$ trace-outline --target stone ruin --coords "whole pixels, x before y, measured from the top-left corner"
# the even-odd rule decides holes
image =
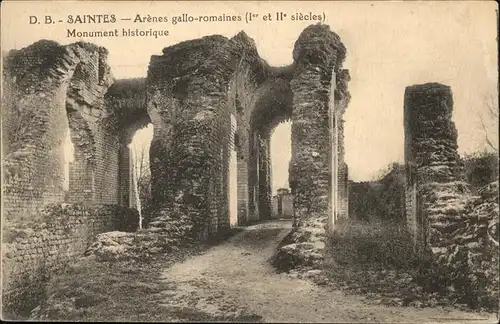
[[[332,225],[335,217],[347,217],[340,206],[346,206],[347,190],[332,190],[332,184],[339,188],[346,185],[346,169],[343,156],[342,115],[350,99],[347,87],[349,73],[341,67],[347,51],[339,38],[326,24],[308,26],[298,38],[293,51],[293,65],[273,68],[259,57],[254,41],[242,31],[231,39],[216,35],[183,42],[166,48],[161,56],[152,56],[146,79],[114,80],[106,61],[107,49],[83,42],[62,46],[52,41],[42,40],[20,50],[12,50],[4,59],[3,161],[4,165],[4,306],[26,301],[24,293],[43,277],[43,272],[59,271],[71,260],[81,255],[99,233],[114,231],[135,231],[138,226],[137,198],[133,184],[131,151],[128,146],[136,131],[151,122],[154,128],[150,157],[152,204],[155,208],[144,215],[144,224],[150,231],[193,240],[207,240],[224,234],[230,229],[229,200],[229,156],[234,149],[237,157],[237,224],[242,225],[271,218],[271,184],[270,139],[272,130],[282,121],[292,121],[292,159],[290,165],[290,180],[294,201],[295,236],[298,244],[320,256],[324,244],[326,224]],[[63,142],[69,131],[74,148],[74,162],[70,163],[68,195],[64,197],[64,171]]]
[[[447,285],[451,293],[455,291],[472,300],[472,305],[490,305],[498,306],[498,278],[499,274],[498,227],[499,220],[498,207],[498,181],[491,183],[477,196],[473,196],[465,179],[464,167],[457,152],[457,130],[452,120],[453,101],[451,87],[436,83],[428,83],[406,87],[404,104],[405,150],[406,186],[405,194],[407,227],[419,253],[428,254],[442,284]]]
[[[129,145],[136,131],[151,122],[154,127],[150,156],[152,204],[155,208],[144,215],[144,224],[150,231],[195,241],[206,240],[225,234],[230,228],[229,155],[236,150],[237,165],[237,222],[240,226],[271,218],[271,189],[270,134],[279,123],[288,120],[292,122],[292,156],[289,168],[289,181],[293,196],[294,229],[290,237],[291,243],[280,248],[280,253],[298,255],[311,267],[321,264],[326,239],[333,231],[335,222],[347,218],[348,169],[344,159],[343,114],[350,100],[348,88],[349,74],[342,66],[347,51],[339,37],[324,24],[310,25],[301,33],[293,48],[293,65],[273,68],[259,57],[254,41],[242,32],[231,38],[215,35],[187,41],[165,48],[162,55],[152,56],[146,79],[114,80],[106,61],[107,49],[81,42],[65,46],[44,39],[20,50],[13,50],[4,59],[3,159],[4,169],[3,276],[4,306],[18,307],[27,302],[26,291],[36,291],[36,285],[46,273],[60,270],[69,262],[82,255],[98,234],[111,231],[136,231],[139,221]],[[451,121],[451,91],[445,86],[431,84],[407,88],[405,103],[408,226],[419,246],[430,246],[437,257],[451,253],[440,245],[445,234],[439,229],[456,219],[437,208],[439,199],[456,199],[461,208],[462,183],[456,154],[456,131]],[[63,141],[69,131],[75,148],[74,161],[70,165],[68,198],[64,200]]]

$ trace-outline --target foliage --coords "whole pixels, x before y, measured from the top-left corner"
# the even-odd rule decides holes
[[[463,159],[465,170],[466,179],[470,186],[473,193],[477,193],[478,189],[479,189],[494,181],[498,180],[499,157],[497,153],[483,151],[470,154],[464,156]]]
[[[397,163],[393,163],[387,168],[381,171],[377,181],[356,183],[351,182],[349,192],[349,207],[350,213],[355,219],[365,221],[381,221],[404,222],[405,212],[404,198],[405,188],[405,181],[404,166]]]
[[[484,139],[488,148],[492,150],[498,154],[498,134],[499,112],[498,99],[490,97],[485,98],[485,105],[486,109],[485,114],[482,114],[476,106],[476,111],[479,118],[480,123],[482,130],[484,134]]]
[[[358,265],[364,267],[366,266],[384,269],[409,269],[414,268],[418,261],[413,250],[413,243],[409,234],[406,229],[404,224],[378,223],[374,223],[368,224],[360,222],[350,221],[346,221],[336,225],[331,242],[336,264],[349,266]]]
[[[9,294],[3,294],[2,311],[4,319],[11,320],[15,320],[28,319],[30,315],[31,310],[41,302],[46,299],[47,293],[47,283],[49,282],[51,275],[45,264],[41,263],[34,271],[25,273],[21,278],[13,283]]]
[[[420,307],[445,306],[456,306],[463,308],[478,306],[475,302],[477,295],[477,284],[468,279],[471,275],[462,261],[466,260],[465,256],[459,254],[453,265],[458,271],[454,271],[437,263],[429,251],[415,251],[411,237],[406,231],[403,225],[384,223],[372,223],[348,221],[337,226],[333,237],[329,243],[329,262],[326,271],[331,284],[351,293],[362,294],[368,298],[383,304],[394,306],[416,306]],[[495,310],[495,305],[483,303],[481,306],[491,310]]]

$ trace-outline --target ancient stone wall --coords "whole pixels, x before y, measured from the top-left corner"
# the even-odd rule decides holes
[[[301,253],[309,258],[308,263],[317,263],[323,259],[323,254],[325,235],[325,226],[332,213],[332,189],[332,172],[336,169],[332,161],[332,155],[339,151],[333,145],[338,135],[334,133],[331,123],[332,118],[340,118],[345,107],[342,103],[347,101],[346,94],[347,88],[337,85],[342,91],[331,92],[331,82],[337,83],[341,82],[348,83],[348,73],[340,69],[346,54],[346,50],[339,37],[335,34],[326,25],[311,25],[304,30],[295,44],[293,55],[296,68],[291,83],[293,94],[292,135],[292,170],[294,202],[295,224],[297,228],[293,240],[300,243],[290,248],[309,252]],[[332,80],[332,74],[340,76]],[[281,249],[288,250],[287,245]],[[331,101],[335,102],[331,109]]]
[[[405,147],[407,224],[419,251],[430,254],[434,266],[443,277],[438,282],[449,285],[464,298],[475,305],[483,303],[485,299],[498,304],[498,280],[493,278],[498,277],[498,193],[493,190],[482,197],[471,197],[468,185],[464,180],[464,171],[457,152],[457,131],[452,120],[453,99],[450,87],[435,82],[407,87],[405,94]]]
[[[335,175],[343,189],[345,174],[343,156],[342,115],[348,101],[347,83],[349,78],[347,71],[340,69],[346,51],[338,36],[326,26],[319,24],[306,28],[295,44],[293,66],[272,68],[259,57],[254,41],[242,32],[230,39],[217,35],[180,43],[163,50],[163,55],[152,57],[146,79],[117,80],[113,86],[106,60],[107,50],[83,42],[65,46],[43,41],[10,55],[6,69],[10,120],[19,120],[17,113],[32,114],[37,126],[32,128],[36,134],[26,133],[26,137],[9,139],[7,147],[8,192],[7,209],[31,208],[31,213],[48,203],[62,201],[62,141],[69,130],[75,149],[74,161],[70,167],[69,201],[90,204],[120,204],[128,207],[137,205],[134,201],[131,156],[128,146],[135,131],[150,122],[155,126],[150,156],[153,205],[157,209],[148,213],[155,219],[144,219],[155,228],[193,239],[211,238],[229,229],[229,158],[232,146],[236,146],[238,177],[238,224],[271,218],[271,186],[270,135],[279,122],[292,120],[292,141],[291,186],[294,191],[294,217],[305,238],[314,233],[314,250],[319,253],[324,237],[324,226],[328,211],[332,173],[332,138],[338,140],[333,153],[337,158]],[[332,115],[340,126],[334,130],[328,124]],[[231,114],[237,119],[234,138],[232,127]],[[32,179],[29,171],[44,169]],[[334,188],[340,202],[345,194]],[[8,131],[9,136],[15,137],[19,132]],[[39,79],[31,80],[33,70]],[[23,172],[16,172],[17,165],[23,168]]]
[[[117,155],[108,152],[116,152],[118,136],[108,131],[108,127],[100,122],[106,114],[103,103],[104,94],[112,81],[106,61],[107,53],[105,49],[86,43],[76,43],[65,47],[50,41],[40,41],[24,49],[11,51],[4,61],[5,108],[3,112],[3,124],[5,128],[4,155],[5,177],[4,188],[6,217],[10,217],[15,214],[35,213],[37,209],[48,203],[61,202],[64,197],[63,187],[64,177],[63,142],[69,131],[75,148],[75,159],[70,168],[70,201],[84,201],[94,203],[117,203],[118,179]]]
[[[259,184],[257,180],[257,165],[258,143],[255,139],[256,135],[250,122],[258,100],[262,95],[259,90],[264,82],[268,77],[269,73],[259,56],[254,41],[242,31],[229,40],[229,48],[232,63],[235,67],[235,71],[230,83],[228,94],[228,101],[229,109],[235,114],[237,121],[236,142],[238,173],[238,224],[243,225],[259,219],[258,196]]]
[[[282,79],[283,71],[270,69],[259,57],[253,40],[242,32],[229,40],[221,36],[211,36],[178,44],[164,49],[164,56],[152,56],[147,80],[148,112],[155,128],[151,152],[152,189],[156,200],[163,210],[180,208],[197,218],[191,225],[198,232],[197,236],[204,238],[211,237],[229,228],[228,172],[230,152],[234,144],[237,154],[237,166],[238,224],[243,225],[253,221],[270,218],[271,209],[270,131],[281,119],[290,117],[291,111],[285,116],[276,117],[270,107],[275,102],[283,111],[282,102],[291,101],[288,82]],[[231,115],[235,116],[236,128],[233,142],[231,138]],[[156,227],[159,221],[167,216],[161,216],[153,221]],[[188,60],[179,60],[186,55],[194,56]],[[171,159],[165,159],[165,154],[171,154]],[[216,81],[211,75],[220,75]],[[281,97],[289,95],[287,100]],[[190,109],[183,109],[186,104]],[[189,165],[196,161],[197,165]]]
[[[451,119],[453,104],[451,89],[447,86],[433,83],[408,87],[405,92],[405,109],[404,114],[405,136],[405,148],[407,221],[409,230],[419,245],[434,241],[431,236],[438,240],[440,228],[430,224],[436,221],[440,223],[441,219],[429,219],[428,213],[429,201],[425,201],[425,192],[437,190],[447,192],[446,197],[450,205],[456,203],[462,207],[465,202],[463,198],[466,184],[463,180],[463,171],[457,151],[457,131]],[[426,231],[429,226],[433,228],[430,232]]]
[[[189,229],[187,235],[205,239],[213,236],[229,227],[227,190],[228,154],[231,125],[230,112],[227,106],[227,93],[229,81],[233,71],[227,69],[229,57],[227,49],[227,39],[221,36],[211,36],[196,40],[183,42],[164,49],[164,55],[152,57],[147,79],[148,111],[154,127],[154,132],[150,155],[151,165],[153,197],[160,208],[167,214],[179,213],[189,215]]]
[[[47,276],[53,275],[64,268],[70,263],[82,255],[98,234],[115,230],[131,232],[135,231],[138,227],[139,216],[136,210],[114,205],[101,205],[87,206],[76,204],[53,204],[44,206],[37,216],[26,219],[21,223],[8,221],[3,224],[2,261],[3,304],[6,314],[23,308],[23,303],[29,303],[32,297],[41,293]]]
[[[96,234],[112,230],[136,230],[138,222],[137,211],[118,206],[120,178],[119,162],[122,137],[114,110],[110,111],[104,101],[104,95],[113,81],[106,60],[107,52],[104,48],[81,42],[65,46],[43,40],[20,50],[12,50],[4,59],[4,99],[2,107],[3,149],[3,209],[4,213],[2,250],[6,253],[3,258],[4,292],[9,296],[3,299],[6,307],[17,308],[20,299],[31,300],[25,293],[40,294],[32,287],[38,281],[43,284],[36,276],[42,272],[50,273],[63,268],[68,262],[81,255]],[[60,206],[64,199],[64,164],[63,143],[69,133],[74,147],[74,160],[69,167],[69,201],[78,205]]]

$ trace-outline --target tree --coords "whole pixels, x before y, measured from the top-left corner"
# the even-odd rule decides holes
[[[144,177],[147,176],[150,171],[149,168],[149,146],[142,142],[138,145],[132,148],[133,152],[134,166],[135,179],[137,179],[138,185]]]
[[[130,147],[132,152],[133,166],[134,177],[136,182],[140,205],[138,207],[142,219],[142,212],[149,209],[151,201],[151,178],[149,162],[149,152],[152,134],[152,128],[149,127],[145,129],[138,131],[132,142]]]
[[[481,114],[478,108],[477,111],[482,129],[484,133],[486,143],[492,150],[498,154],[498,132],[499,114],[499,110],[498,101],[494,97],[490,96],[485,99],[486,112],[483,114]]]

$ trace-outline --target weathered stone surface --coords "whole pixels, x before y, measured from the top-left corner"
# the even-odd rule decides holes
[[[135,233],[120,232],[116,231],[103,233],[98,235],[95,242],[85,251],[85,256],[95,256],[96,260],[103,261],[145,260],[145,258],[171,251],[176,242],[164,235],[159,234],[153,231],[148,230]]]
[[[407,223],[419,249],[428,254],[431,260],[431,265],[424,275],[435,289],[448,289],[462,301],[474,306],[498,307],[498,183],[487,185],[481,198],[472,196],[465,179],[463,166],[457,152],[457,131],[451,119],[453,104],[451,89],[447,86],[435,83],[426,84],[408,87],[405,94],[405,143]]]
[[[183,42],[164,49],[162,55],[152,57],[146,79],[113,80],[107,62],[107,49],[81,42],[65,46],[49,41],[41,41],[18,51],[11,51],[4,61],[5,110],[2,110],[6,137],[4,148],[4,209],[6,217],[17,224],[30,224],[25,218],[38,222],[39,210],[48,204],[67,202],[87,205],[82,209],[61,210],[61,215],[82,213],[78,229],[64,223],[47,237],[35,237],[29,248],[24,245],[15,251],[36,251],[58,261],[60,257],[53,246],[71,247],[72,256],[80,255],[95,234],[104,231],[134,231],[137,223],[126,208],[135,206],[133,191],[131,153],[128,146],[135,131],[151,122],[154,128],[150,159],[154,211],[149,209],[144,221],[148,234],[181,244],[194,240],[205,240],[222,235],[229,230],[229,157],[233,148],[237,151],[238,197],[238,224],[243,225],[270,217],[271,185],[270,141],[272,130],[281,122],[291,119],[293,144],[290,183],[295,196],[294,202],[296,230],[293,236],[295,247],[286,250],[309,263],[320,263],[325,238],[324,227],[331,212],[330,200],[335,197],[345,205],[347,169],[344,164],[342,114],[349,100],[347,85],[349,73],[341,68],[346,51],[339,38],[326,25],[318,24],[306,28],[297,41],[293,54],[294,64],[284,67],[272,67],[260,58],[254,41],[242,31],[230,39],[219,35]],[[95,250],[111,258],[128,253],[132,235],[102,236]],[[65,194],[62,145],[68,132],[74,146],[74,159],[69,168],[69,191]],[[91,205],[119,205],[125,209],[97,212],[87,210]],[[34,259],[27,253],[10,251],[16,263]],[[113,215],[113,221],[104,225],[99,223],[100,214]],[[343,190],[330,190],[333,172]],[[56,245],[53,240],[66,232],[68,236]],[[82,228],[90,228],[85,235],[76,234]],[[21,231],[20,235],[32,237],[34,233]],[[333,138],[337,144],[331,153]],[[45,239],[49,246],[38,244]],[[328,120],[336,122],[335,129]]]
[[[453,101],[451,89],[445,85],[433,83],[407,87],[405,93],[405,110],[404,114],[405,136],[406,197],[407,204],[406,208],[407,214],[408,226],[416,241],[423,242],[425,233],[421,231],[426,226],[422,222],[426,221],[422,205],[426,201],[421,201],[420,196],[424,186],[429,183],[436,183],[436,189],[440,183],[445,184],[463,180],[463,171],[457,151],[457,131],[451,117],[453,106]],[[453,189],[442,187],[443,191],[449,189],[460,195],[460,184]]]
[[[332,226],[334,209],[341,204],[334,206],[333,198],[339,188],[333,188],[332,176],[337,180],[338,174],[332,175],[343,163],[343,157],[337,158],[338,154],[343,155],[343,147],[340,128],[333,126],[341,123],[342,114],[348,101],[346,84],[349,78],[347,72],[340,69],[346,54],[346,50],[339,37],[324,25],[312,25],[305,29],[294,46],[294,63],[296,67],[293,78],[290,83],[293,94],[292,133],[292,159],[290,163],[290,183],[294,199],[295,224],[297,228],[293,236],[295,242],[312,242],[315,247],[306,252],[295,253],[296,249],[291,249],[294,258],[301,257],[308,253],[316,260],[316,256],[322,255],[323,243],[317,243],[325,240],[325,225]],[[339,74],[339,91],[333,93],[338,79],[334,78],[335,86],[331,86],[332,78]],[[285,253],[289,250],[284,246],[280,252]],[[333,142],[338,143],[332,153]],[[304,262],[310,263],[309,258],[305,257]]]
[[[138,211],[115,205],[104,205],[86,206],[78,204],[54,204],[46,206],[35,215],[25,219],[13,221],[7,220],[3,225],[2,257],[3,305],[8,312],[22,307],[43,290],[43,286],[49,276],[62,270],[69,264],[82,255],[98,234],[114,230],[129,231],[135,231],[138,227]]]

